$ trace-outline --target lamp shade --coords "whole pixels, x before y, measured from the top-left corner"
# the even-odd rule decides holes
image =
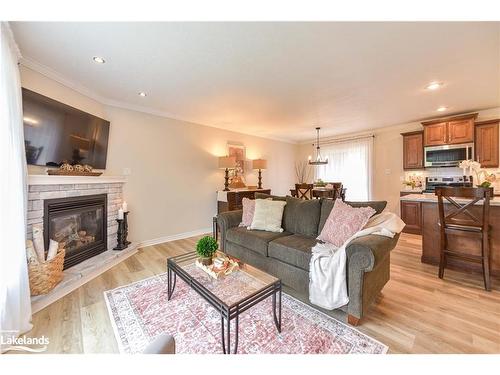
[[[223,156],[218,158],[218,168],[221,169],[231,169],[235,168],[236,164],[236,158],[232,156]]]
[[[252,168],[255,169],[267,169],[267,160],[261,159],[257,159],[252,161]]]

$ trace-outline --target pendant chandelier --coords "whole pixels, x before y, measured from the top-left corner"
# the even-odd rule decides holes
[[[324,165],[328,164],[328,158],[327,156],[324,160],[321,155],[320,148],[319,135],[320,127],[316,127],[317,135],[316,150],[316,154],[314,160],[310,155],[308,159],[310,165]]]

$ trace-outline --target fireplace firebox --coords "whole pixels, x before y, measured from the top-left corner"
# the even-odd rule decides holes
[[[63,244],[66,250],[64,269],[66,269],[107,250],[107,194],[96,195],[69,197],[54,199],[49,199],[44,201],[44,234],[46,247],[48,247],[50,238]]]

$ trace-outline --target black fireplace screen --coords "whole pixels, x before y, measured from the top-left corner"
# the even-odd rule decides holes
[[[49,240],[51,239],[64,244],[66,252],[64,267],[65,269],[79,263],[104,251],[107,249],[107,219],[106,194],[96,195],[45,200],[44,223],[45,243],[48,248]]]

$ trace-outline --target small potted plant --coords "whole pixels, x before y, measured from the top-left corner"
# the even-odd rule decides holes
[[[196,251],[199,257],[200,263],[206,266],[211,265],[213,256],[216,252],[218,248],[218,243],[213,237],[209,236],[205,236],[198,241],[196,247]]]

